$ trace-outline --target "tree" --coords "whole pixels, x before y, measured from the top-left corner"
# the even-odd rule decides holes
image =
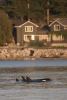
[[[6,43],[10,43],[12,40],[12,26],[11,21],[10,21],[8,16],[5,12],[0,10],[0,45],[4,45]]]
[[[48,26],[49,24],[50,11],[55,7],[55,0],[44,0],[42,4],[43,10],[47,12],[46,13],[47,19],[46,17],[47,21]]]
[[[27,5],[25,0],[6,0],[6,2],[5,9],[4,9],[8,14],[10,17],[24,17],[27,13],[27,9],[26,5]]]
[[[48,14],[48,19],[46,20],[50,21],[48,20],[49,18],[49,9],[50,11],[50,18],[54,18],[59,16],[60,18],[62,16],[63,17],[67,16],[67,0],[2,0],[0,1],[4,3],[0,3],[3,4],[0,8],[5,10],[8,14],[10,17],[21,17],[22,18],[26,16],[26,17],[30,16],[29,17],[35,20],[44,20],[45,19],[47,14]],[[27,6],[28,3],[28,8]]]

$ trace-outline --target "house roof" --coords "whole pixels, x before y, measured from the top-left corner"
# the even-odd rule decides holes
[[[40,27],[38,25],[30,21],[26,21],[25,23],[19,23],[14,26],[17,27],[21,27],[28,23],[32,24],[37,27]]]
[[[57,22],[63,26],[67,26],[67,18],[59,18],[57,19],[50,24],[49,26],[53,25],[56,21]]]

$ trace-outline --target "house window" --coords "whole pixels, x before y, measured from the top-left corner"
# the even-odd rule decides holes
[[[55,26],[54,24],[54,31],[60,31],[60,25],[56,24]]]
[[[64,29],[67,30],[67,26],[65,26]]]
[[[25,26],[25,32],[33,32],[33,26]]]
[[[31,35],[31,40],[35,40],[35,36],[33,35]]]

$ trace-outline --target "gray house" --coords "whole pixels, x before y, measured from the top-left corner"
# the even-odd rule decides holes
[[[67,33],[67,18],[59,18],[55,20],[49,25],[51,33],[52,32],[58,32],[58,35],[54,34],[52,36],[52,40],[56,42],[61,42],[65,40],[65,39],[61,34],[60,35],[61,31],[66,31]]]
[[[40,29],[40,27],[36,24],[30,21],[26,21],[28,22],[22,23],[15,25],[15,27],[17,31],[17,43],[22,44],[24,40],[24,42],[25,42],[38,41],[36,40],[40,41],[44,40],[49,41],[48,34],[47,35],[48,31],[46,30]]]
[[[57,19],[50,24],[49,26],[52,32],[53,31],[66,31],[67,29],[67,18],[59,18]]]

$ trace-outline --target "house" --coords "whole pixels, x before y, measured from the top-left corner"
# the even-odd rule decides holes
[[[52,32],[53,31],[66,31],[67,29],[67,18],[59,18],[57,19],[50,24],[49,26]]]
[[[15,24],[15,27],[17,31],[16,34],[17,32],[17,43],[22,44],[23,42],[27,42],[28,43],[32,41],[44,41],[42,40],[47,41],[49,41],[49,38],[47,33],[49,32],[46,30],[41,29],[38,25],[30,21],[26,21],[25,23],[20,23],[19,25],[19,22],[16,26]]]
[[[53,34],[52,37],[53,42],[64,42],[65,40],[65,38],[60,34],[64,31],[67,31],[67,18],[59,18],[55,20],[49,25],[51,33],[52,32],[57,32],[58,34],[59,35]]]
[[[25,42],[26,43],[30,43],[32,41],[42,41],[47,42],[45,41],[49,42],[53,41],[56,42],[60,42],[64,41],[64,37],[61,35],[60,34],[61,31],[67,31],[67,18],[62,19],[64,18],[58,18],[58,19],[52,22],[49,26],[48,28],[47,24],[45,27],[41,27],[40,29],[40,26],[34,23],[29,20],[24,23],[19,23],[15,25],[16,31],[16,40],[17,44],[21,44],[21,45]],[[59,32],[58,35],[54,34],[52,35],[48,35],[48,32],[50,31],[54,32],[55,30],[57,32],[58,31]]]

